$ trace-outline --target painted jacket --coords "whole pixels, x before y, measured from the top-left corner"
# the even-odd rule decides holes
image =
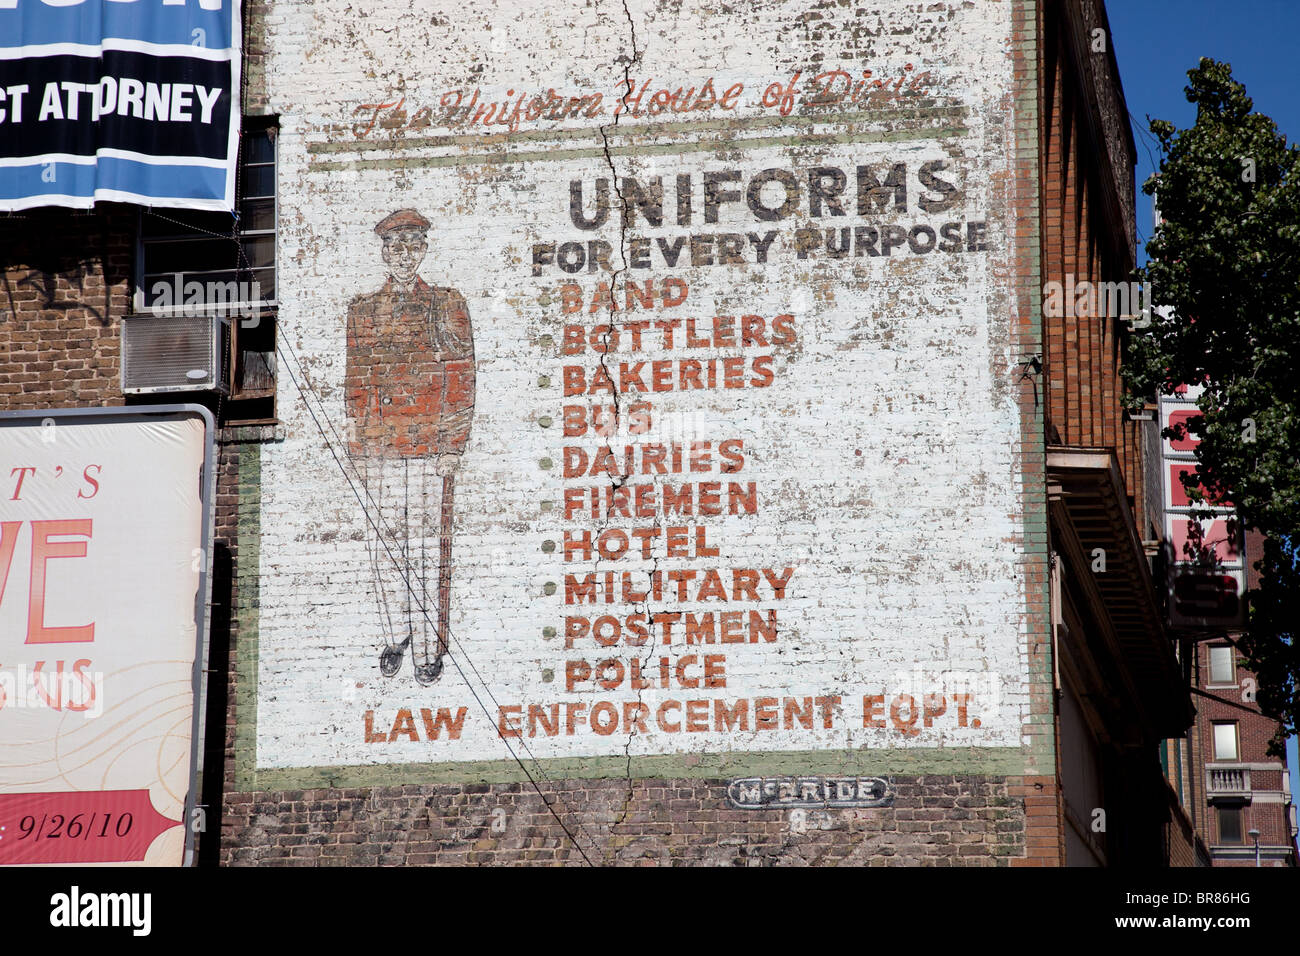
[[[475,363],[472,330],[466,302],[455,289],[429,286],[417,277],[411,292],[403,292],[390,279],[380,291],[355,297],[348,307],[345,384],[351,453],[393,458],[421,457],[463,453],[468,440],[475,397]]]

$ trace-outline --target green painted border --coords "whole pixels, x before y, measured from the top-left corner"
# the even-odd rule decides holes
[[[1029,662],[1030,709],[1024,763],[1027,774],[1055,776],[1057,760],[1053,695],[1055,677],[1050,612],[1050,551],[1047,510],[1046,463],[1046,424],[1047,390],[1045,379],[1041,388],[1041,402],[1030,411],[1021,406],[1023,569],[1025,584],[1023,650]],[[1038,0],[1016,0],[1012,8],[1013,41],[1025,67],[1023,81],[1016,82],[1013,173],[1017,178],[1032,170],[1023,190],[1033,213],[1019,216],[1014,240],[1019,285],[1013,289],[1019,313],[1022,303],[1030,311],[1019,318],[1028,328],[1014,341],[1018,356],[1043,352],[1041,224],[1042,216],[1039,96],[1040,92]],[[1028,580],[1030,572],[1042,568],[1044,581],[1037,586]]]
[[[777,146],[800,147],[817,144],[869,143],[899,142],[922,139],[948,139],[958,137],[970,130],[961,126],[938,126],[874,131],[864,130],[849,133],[790,135],[689,141],[682,143],[598,146],[525,152],[496,152],[427,157],[401,157],[339,161],[310,161],[308,173],[331,172],[346,170],[425,168],[517,164],[589,158],[644,155],[676,155],[704,151],[726,151]]]
[[[730,133],[737,128],[749,129],[803,127],[826,125],[850,126],[874,123],[895,127],[900,121],[941,118],[956,121],[966,120],[970,109],[964,105],[942,106],[936,104],[928,106],[804,116],[777,116],[767,115],[730,120],[725,119],[640,123],[625,126],[608,124],[604,127],[606,137],[628,139],[714,131]],[[309,156],[328,153],[358,153],[385,150],[397,151],[454,146],[480,147],[517,142],[539,142],[550,143],[567,140],[587,140],[604,143],[599,126],[563,129],[491,133],[458,134],[418,137],[309,143],[306,148]]]
[[[770,753],[741,752],[659,755],[633,758],[615,757],[558,758],[526,761],[533,779],[540,783],[571,779],[625,778],[629,779],[684,778],[724,779],[752,776],[794,776],[812,774],[868,776],[936,774],[1022,775],[1025,755],[1020,748],[983,748],[953,749],[919,748],[847,751],[841,750],[797,751]],[[528,781],[529,775],[513,760],[414,764],[390,764],[254,770],[237,779],[241,790],[288,790],[431,784],[511,783]]]
[[[238,493],[235,618],[237,622],[235,698],[236,702],[234,755],[236,791],[258,790],[256,767],[257,677],[258,651],[261,512],[261,444],[250,442],[240,445],[237,477]]]

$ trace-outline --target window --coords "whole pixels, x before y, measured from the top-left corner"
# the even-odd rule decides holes
[[[1233,722],[1213,723],[1214,760],[1223,761],[1236,761],[1238,757],[1238,743],[1237,724]]]
[[[204,304],[273,306],[276,300],[275,263],[276,206],[275,146],[276,128],[264,122],[249,122],[242,133],[235,213],[149,208],[142,212],[137,309],[181,309],[188,299],[212,289],[227,295],[215,302],[208,296]],[[187,289],[189,282],[201,283]]]
[[[1217,810],[1219,837],[1220,843],[1227,844],[1239,844],[1243,843],[1242,828],[1242,810],[1238,807],[1221,807]]]
[[[221,316],[229,320],[230,348],[226,381],[230,401],[241,403],[226,413],[229,420],[274,421],[275,415],[276,232],[277,228],[276,172],[276,126],[272,119],[246,118],[241,138],[235,213],[148,208],[141,211],[136,264],[135,311],[159,314]]]
[[[1230,645],[1214,645],[1209,648],[1210,664],[1209,682],[1213,685],[1235,685],[1235,649]]]

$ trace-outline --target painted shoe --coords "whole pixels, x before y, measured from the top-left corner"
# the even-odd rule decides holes
[[[443,666],[441,659],[439,658],[429,663],[415,665],[415,677],[418,683],[422,685],[429,685],[436,681],[442,672]]]
[[[401,667],[405,650],[410,643],[409,637],[398,645],[390,645],[381,653],[380,662],[381,674],[386,677],[391,677],[397,674]]]

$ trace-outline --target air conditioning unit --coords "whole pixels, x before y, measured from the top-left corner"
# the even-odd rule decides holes
[[[136,314],[123,317],[121,331],[121,377],[123,394],[207,391],[228,392],[228,359],[230,352],[230,324],[228,318],[208,315],[172,315]]]

